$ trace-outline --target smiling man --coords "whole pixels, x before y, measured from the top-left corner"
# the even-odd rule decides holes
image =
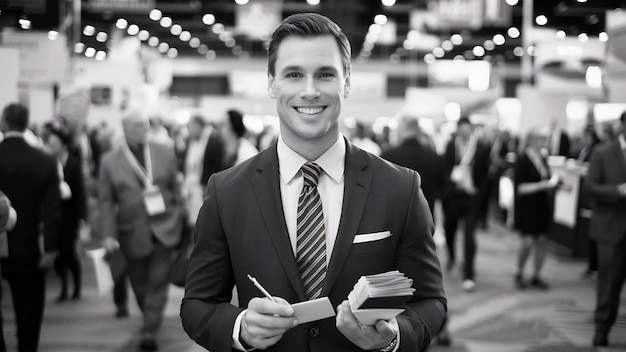
[[[389,163],[352,145],[340,134],[338,122],[344,100],[350,93],[350,44],[340,28],[328,18],[311,12],[289,16],[273,33],[269,48],[268,73],[268,95],[275,100],[280,121],[280,137],[276,144],[243,163],[210,177],[204,204],[199,214],[194,234],[195,246],[190,259],[186,290],[181,307],[183,326],[191,338],[211,352],[260,349],[271,351],[424,351],[439,330],[446,314],[446,302],[432,234],[434,229],[431,214],[420,187],[420,177],[416,172]],[[378,320],[372,325],[359,324],[345,299],[361,275],[380,273],[398,269],[412,279],[415,292],[400,315],[390,320]],[[300,324],[290,304],[328,296],[337,316]],[[274,298],[266,298],[247,278],[248,274],[256,277]],[[231,305],[231,291],[237,285],[239,305]]]

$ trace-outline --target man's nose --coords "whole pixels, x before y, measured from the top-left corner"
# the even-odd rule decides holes
[[[301,97],[310,99],[319,97],[321,94],[318,89],[316,85],[316,83],[313,77],[309,77],[305,79],[304,86],[300,94]]]

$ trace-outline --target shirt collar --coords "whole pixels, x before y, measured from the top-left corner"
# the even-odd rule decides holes
[[[336,142],[323,154],[317,159],[313,161],[320,166],[325,173],[336,183],[341,182],[345,168],[345,162],[346,148],[343,136],[340,134]],[[289,184],[298,175],[301,168],[308,160],[286,145],[281,135],[278,140],[277,148],[277,152],[279,160],[279,169],[282,180],[285,184]]]

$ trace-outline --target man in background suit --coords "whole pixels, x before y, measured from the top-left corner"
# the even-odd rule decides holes
[[[464,218],[464,248],[463,289],[467,291],[473,291],[476,285],[474,265],[476,250],[475,230],[477,225],[480,207],[480,201],[486,194],[487,188],[489,161],[489,147],[481,142],[473,131],[473,127],[468,117],[461,117],[458,122],[458,126],[456,134],[447,145],[444,157],[449,177],[449,184],[443,199],[444,221],[444,228],[449,256],[448,270],[454,267],[456,258],[455,241],[459,219]]]
[[[45,279],[44,270],[51,267],[55,256],[60,227],[60,185],[56,159],[29,145],[24,139],[23,133],[29,121],[29,113],[27,108],[20,104],[9,104],[3,111],[0,129],[4,132],[5,138],[0,145],[0,189],[10,199],[18,215],[18,220],[13,230],[8,231],[8,256],[5,252],[2,259],[2,269],[3,277],[8,280],[12,295],[17,325],[18,351],[37,351],[45,303]],[[44,254],[40,247],[40,226],[43,222]]]
[[[551,132],[548,144],[549,150],[549,155],[553,155],[569,157],[570,149],[570,141],[569,137],[558,124],[558,123],[555,119],[551,125]]]
[[[608,338],[610,330],[616,319],[620,303],[621,291],[626,273],[626,198],[626,112],[621,115],[622,132],[617,139],[597,147],[592,155],[585,183],[593,202],[593,211],[590,226],[590,236],[597,241],[598,258],[597,299],[594,317],[595,323],[595,334],[593,340],[593,346],[608,346]]]
[[[185,294],[181,308],[183,327],[197,343],[213,352],[258,348],[270,351],[416,351],[425,349],[439,329],[446,314],[446,303],[435,245],[432,237],[434,226],[427,203],[420,188],[420,177],[416,172],[387,162],[354,146],[340,134],[338,121],[343,101],[350,91],[350,45],[341,29],[328,18],[314,13],[302,13],[287,17],[274,33],[269,48],[268,76],[268,95],[276,101],[281,133],[278,143],[237,166],[211,176],[194,234],[195,244],[190,260]],[[360,276],[395,270],[401,271],[413,280],[415,292],[400,315],[390,320],[379,320],[373,325],[361,325],[350,310],[347,296]],[[336,316],[300,325],[289,304],[327,296],[338,311]],[[265,297],[246,279],[248,274],[256,277],[274,297],[275,303]],[[231,291],[236,284],[240,306],[231,305]]]
[[[104,155],[100,165],[99,186],[101,221],[101,232],[104,236],[103,246],[110,252],[119,248],[126,259],[129,278],[139,306],[143,314],[143,324],[140,349],[150,351],[158,349],[156,335],[162,323],[163,313],[167,300],[170,273],[174,257],[174,250],[181,238],[183,211],[183,205],[177,180],[177,164],[174,147],[147,140],[149,126],[147,117],[138,109],[131,109],[124,113],[122,122],[126,142]]]
[[[443,160],[430,146],[422,145],[418,140],[421,130],[417,119],[409,116],[405,116],[400,119],[397,130],[399,142],[399,145],[382,153],[382,157],[398,165],[406,167],[416,171],[420,174],[424,196],[428,202],[432,214],[436,200],[440,198],[444,190],[446,183],[446,172]]]

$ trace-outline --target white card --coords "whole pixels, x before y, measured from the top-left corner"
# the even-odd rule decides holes
[[[291,306],[294,310],[294,314],[300,324],[323,319],[335,316],[335,312],[330,301],[328,297],[322,297],[313,300],[292,304]]]
[[[165,202],[163,197],[158,187],[156,186],[150,186],[144,193],[144,205],[145,203],[147,213],[151,216],[160,214],[166,211],[166,207]]]

